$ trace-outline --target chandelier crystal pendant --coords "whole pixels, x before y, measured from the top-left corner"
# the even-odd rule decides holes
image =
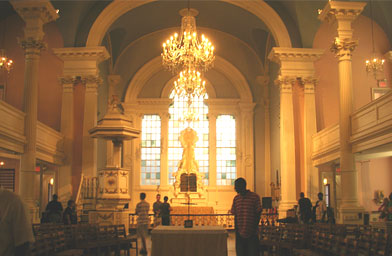
[[[174,73],[191,66],[201,71],[207,71],[212,65],[215,58],[214,53],[214,47],[210,41],[203,34],[200,41],[198,38],[197,33],[195,16],[199,13],[196,9],[185,8],[179,12],[182,17],[180,34],[176,33],[172,36],[163,44],[162,61],[163,64],[166,68]]]
[[[375,52],[374,39],[373,17],[372,2],[373,1],[369,0],[370,4],[371,26],[372,49],[372,59],[369,60],[369,59],[365,61],[366,68],[367,74],[372,73],[375,79],[379,80],[383,78],[384,64],[385,60],[384,59],[380,59],[376,56]]]
[[[190,67],[188,67],[188,68],[180,72],[177,81],[174,81],[174,90],[176,95],[186,97],[190,99],[202,96],[203,98],[206,93],[205,86],[205,82],[201,77],[201,73],[195,69]]]
[[[0,70],[2,69],[7,71],[8,73],[13,67],[13,63],[12,59],[8,58],[5,53],[5,51],[4,49],[0,49]]]

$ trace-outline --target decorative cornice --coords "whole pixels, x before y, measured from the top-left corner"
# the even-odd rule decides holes
[[[325,20],[331,23],[335,21],[336,20],[347,19],[352,21],[356,19],[358,15],[362,12],[366,4],[367,3],[361,2],[348,2],[332,1],[328,1],[326,5],[317,18],[323,21]]]
[[[277,63],[281,63],[281,61],[288,61],[309,62],[313,62],[317,60],[324,54],[324,50],[323,49],[301,48],[293,48],[277,47],[273,47],[270,53],[268,58],[272,61],[276,62]]]
[[[48,23],[56,20],[59,16],[50,1],[33,1],[29,0],[31,1],[10,1],[10,2],[16,11],[23,19],[26,22],[33,19],[41,19],[43,23]]]
[[[93,60],[98,62],[98,63],[109,58],[110,56],[108,52],[104,46],[95,46],[93,47],[80,47],[58,48],[54,48],[53,50],[54,54],[64,61],[80,61]]]
[[[348,39],[340,40],[339,38],[335,38],[335,40],[332,45],[330,49],[338,58],[347,57],[351,58],[353,52],[358,44],[359,43],[355,40],[352,40]]]

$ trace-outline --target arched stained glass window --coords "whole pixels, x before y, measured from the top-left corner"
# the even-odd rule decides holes
[[[161,120],[159,115],[144,115],[142,121],[142,127],[141,150],[141,185],[160,185],[160,181],[161,151]]]
[[[236,178],[236,124],[234,116],[230,115],[218,115],[216,122],[216,160],[217,170],[217,185],[233,185]]]
[[[181,131],[189,125],[184,120],[184,114],[187,110],[187,97],[179,97],[172,92],[170,98],[172,98],[173,102],[169,109],[170,118],[169,119],[168,144],[168,166],[169,184],[173,184],[174,180],[173,174],[177,171],[178,162],[182,159],[182,148],[179,139]],[[195,157],[199,165],[199,172],[204,173],[204,184],[208,185],[209,173],[209,132],[208,111],[208,107],[204,104],[202,96],[198,98],[194,98],[192,106],[196,113],[198,113],[197,120],[190,123],[190,127],[196,131],[198,135],[198,141],[195,148]]]

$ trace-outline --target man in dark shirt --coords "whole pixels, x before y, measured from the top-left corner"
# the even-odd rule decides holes
[[[166,195],[164,198],[164,203],[161,204],[160,212],[161,212],[162,221],[162,225],[169,226],[170,224],[170,215],[171,207],[169,203],[168,202],[168,198]]]
[[[77,219],[76,206],[74,201],[73,200],[69,200],[67,204],[67,208],[65,210],[63,214],[63,221],[65,225],[73,224],[77,224]]]
[[[236,252],[237,256],[259,256],[258,226],[262,209],[260,202],[260,198],[257,194],[246,189],[246,182],[244,178],[239,178],[235,180],[235,191],[239,194],[235,196],[231,210],[231,213],[235,215],[236,244]]]
[[[57,223],[61,222],[61,218],[63,210],[63,208],[60,202],[57,201],[58,198],[56,194],[53,195],[53,200],[49,202],[46,208],[47,215],[48,217],[48,221],[52,223]]]
[[[308,224],[311,218],[312,212],[312,205],[310,199],[304,197],[304,193],[302,191],[300,194],[300,198],[298,202],[299,206],[299,210],[301,222],[305,224]]]

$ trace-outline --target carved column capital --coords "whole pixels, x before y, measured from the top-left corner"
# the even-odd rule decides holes
[[[335,40],[332,45],[330,49],[335,55],[337,57],[341,60],[351,59],[352,53],[355,49],[358,44],[357,40],[352,40],[348,39],[340,40],[339,38],[335,38]]]
[[[15,10],[24,21],[26,25],[24,31],[24,35],[26,39],[31,38],[38,40],[42,40],[44,36],[43,25],[50,22],[55,21],[59,16],[57,12],[49,1],[11,1],[10,3],[12,4]]]
[[[296,77],[292,76],[280,76],[275,80],[275,84],[279,86],[280,88],[281,93],[292,93],[292,89],[293,85],[299,80]]]
[[[28,55],[40,55],[41,51],[46,49],[47,46],[45,42],[41,40],[33,39],[35,38],[19,39],[18,37],[18,41],[21,46],[25,51],[25,54]]]

